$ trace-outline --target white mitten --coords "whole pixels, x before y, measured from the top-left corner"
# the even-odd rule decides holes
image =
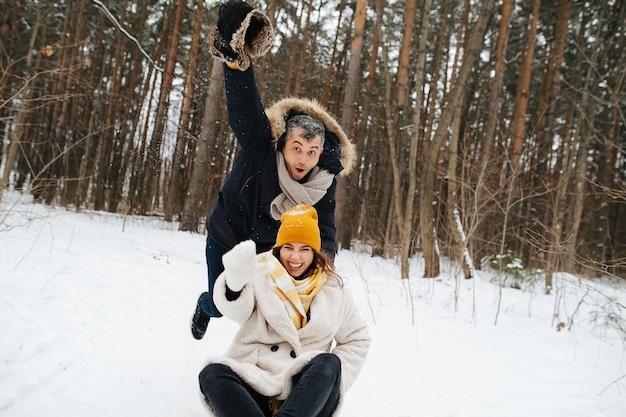
[[[275,268],[272,262],[264,262],[262,256],[256,254],[256,248],[255,243],[251,240],[247,240],[235,245],[230,251],[223,255],[222,260],[226,277],[226,283],[229,289],[235,292],[241,291],[244,286],[255,276],[269,273]]]

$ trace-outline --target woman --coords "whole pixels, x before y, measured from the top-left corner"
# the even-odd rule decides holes
[[[326,255],[321,252],[321,241],[316,211],[312,206],[300,204],[282,214],[274,250],[257,255],[253,241],[243,241],[223,256],[224,271],[216,281],[214,295],[215,303],[223,314],[239,323],[240,327],[224,357],[210,358],[199,377],[200,388],[209,412],[220,417],[260,417],[264,416],[325,417],[333,415],[338,409],[341,401],[362,367],[370,344],[366,323],[361,318],[348,289],[344,288]]]

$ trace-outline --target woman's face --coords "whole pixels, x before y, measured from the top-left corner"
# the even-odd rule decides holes
[[[304,274],[312,263],[314,259],[314,251],[310,246],[295,242],[293,243],[285,244],[280,249],[280,261],[290,275],[295,278],[298,278]]]

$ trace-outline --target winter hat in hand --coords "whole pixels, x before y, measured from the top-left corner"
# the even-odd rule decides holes
[[[270,50],[274,40],[274,31],[271,23],[267,15],[241,0],[229,0],[220,4],[217,24],[211,27],[209,33],[209,50],[214,57],[223,61],[232,69],[246,70],[251,64],[250,58],[260,57]]]
[[[321,240],[317,212],[314,207],[304,204],[298,204],[281,215],[281,225],[278,232],[276,240],[276,247],[280,247],[289,243],[300,243],[309,246],[317,251],[321,250]]]

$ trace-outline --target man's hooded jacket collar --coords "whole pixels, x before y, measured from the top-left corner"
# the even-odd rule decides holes
[[[356,157],[355,146],[349,139],[339,124],[324,108],[318,101],[289,97],[279,101],[266,110],[266,114],[269,119],[274,146],[278,149],[280,140],[286,130],[286,122],[295,115],[304,114],[314,117],[322,122],[326,130],[324,145],[324,150],[321,155],[318,165],[336,175],[347,176],[351,171],[355,163]]]

